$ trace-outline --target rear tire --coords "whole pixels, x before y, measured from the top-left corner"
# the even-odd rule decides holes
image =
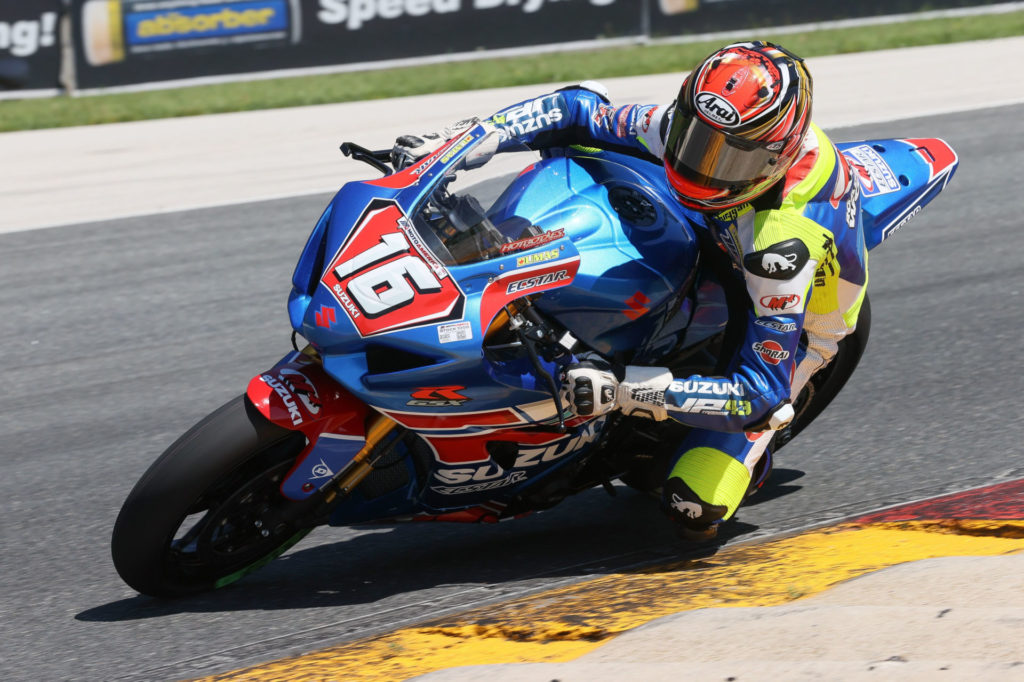
[[[852,375],[862,356],[869,338],[871,322],[871,310],[869,298],[865,295],[859,315],[855,331],[839,342],[836,356],[828,366],[813,375],[795,402],[794,407],[796,414],[791,424],[777,432],[769,447],[774,452],[790,441],[813,421],[834,399]]]
[[[160,597],[180,596],[224,586],[261,567],[300,540],[310,529],[292,519],[298,503],[281,496],[279,485],[306,443],[303,434],[272,424],[242,395],[207,416],[170,446],[137,483],[124,503],[114,526],[111,544],[113,564],[126,583],[142,594]]]

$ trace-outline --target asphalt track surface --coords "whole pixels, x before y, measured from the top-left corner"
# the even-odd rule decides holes
[[[0,678],[7,680],[74,679],[135,680],[178,679],[224,671],[388,630],[501,598],[578,581],[614,569],[682,556],[682,550],[651,500],[623,488],[615,499],[594,489],[542,514],[495,526],[415,525],[360,530],[320,529],[279,560],[227,590],[169,603],[140,597],[118,579],[109,559],[109,534],[119,506],[138,477],[175,437],[218,405],[242,391],[250,377],[270,366],[289,349],[285,303],[293,264],[327,196],[318,196],[0,235],[0,316],[8,361],[0,407],[2,441],[0,591]],[[899,136],[944,137],[960,154],[961,168],[943,195],[871,255],[872,338],[860,368],[833,406],[779,456],[775,480],[757,503],[741,510],[730,531],[736,541],[764,537],[936,494],[1023,477],[1019,344],[1024,322],[1024,260],[1021,256],[1019,170],[1024,164],[1024,104],[833,131],[837,141]]]

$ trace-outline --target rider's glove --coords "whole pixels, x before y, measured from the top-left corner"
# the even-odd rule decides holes
[[[404,135],[397,138],[391,153],[392,163],[396,170],[401,170],[414,164],[438,150],[448,141],[462,134],[477,124],[482,124],[486,130],[486,139],[474,146],[465,159],[466,168],[476,168],[486,163],[494,155],[500,143],[500,136],[496,128],[492,123],[475,118],[471,118],[459,121],[447,127],[440,133],[427,133],[419,135]]]
[[[420,160],[436,151],[445,144],[446,140],[438,133],[426,133],[421,135],[403,135],[397,138],[391,153],[392,163],[396,170],[401,170],[416,163]]]
[[[578,357],[580,361],[565,368],[562,377],[562,394],[563,400],[577,416],[597,416],[605,414],[616,408],[615,398],[618,382],[609,364],[595,353],[585,353]]]
[[[563,398],[577,416],[599,416],[618,408],[624,415],[645,417],[661,421],[668,417],[665,405],[665,391],[673,380],[673,376],[667,368],[639,366],[626,366],[624,376],[617,377],[608,363],[595,353],[587,353],[580,356],[580,362],[567,367],[563,375]]]
[[[669,418],[665,406],[665,392],[673,380],[673,375],[666,367],[626,366],[625,374],[616,391],[616,401],[623,414],[631,416],[641,416],[659,421]]]

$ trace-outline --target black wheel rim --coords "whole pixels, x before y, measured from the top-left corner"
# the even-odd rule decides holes
[[[185,580],[213,580],[237,571],[265,557],[294,536],[297,526],[284,515],[296,504],[279,493],[281,481],[294,464],[293,457],[297,452],[293,441],[287,440],[274,446],[207,490],[189,509],[180,521],[169,543],[164,562],[168,575]],[[292,450],[292,456],[282,460],[282,454]]]

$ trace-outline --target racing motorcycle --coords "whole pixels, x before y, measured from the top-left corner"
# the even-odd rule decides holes
[[[686,428],[672,421],[660,422],[616,416],[576,417],[561,403],[558,370],[583,352],[597,352],[613,363],[669,366],[677,376],[714,373],[729,344],[731,312],[746,304],[722,285],[731,266],[700,243],[699,217],[673,201],[661,166],[612,152],[558,150],[530,163],[514,177],[477,183],[475,153],[494,131],[477,124],[413,166],[394,172],[387,153],[345,143],[342,152],[383,172],[379,178],[345,184],[325,209],[299,257],[288,302],[294,350],[249,382],[246,392],[206,417],[168,448],[131,490],[115,523],[112,539],[113,564],[126,583],[143,594],[168,597],[222,587],[267,564],[319,525],[412,521],[492,522],[551,507],[569,495],[619,479],[640,490],[655,491]],[[887,139],[838,145],[859,179],[866,243],[872,249],[916,216],[947,184],[958,165],[955,151],[939,139]],[[796,417],[789,427],[775,433],[771,453],[809,424],[837,393],[856,366],[866,341],[870,312],[865,301],[856,333],[844,339],[834,363],[814,377],[795,402]],[[762,485],[770,466],[756,472],[749,493]]]

